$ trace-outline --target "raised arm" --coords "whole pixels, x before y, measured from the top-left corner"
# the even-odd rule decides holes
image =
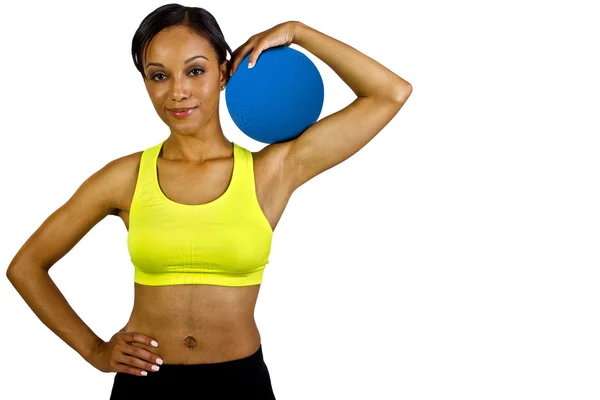
[[[294,187],[298,187],[314,177],[347,159],[361,149],[370,141],[388,124],[404,105],[412,92],[412,85],[376,61],[352,47],[340,41],[295,20],[294,25],[295,29],[294,42],[312,53],[334,70],[339,77],[347,84],[357,97],[350,105],[320,120],[308,128],[297,138],[289,142],[283,169],[289,173],[287,177]]]
[[[253,65],[260,62],[260,53],[271,47],[294,43],[309,51],[334,70],[339,77],[347,84],[357,97],[350,105],[322,119],[309,127],[297,138],[284,142],[269,144],[257,153],[257,157],[266,160],[267,165],[273,165],[281,185],[291,192],[312,178],[347,159],[362,148],[394,118],[412,93],[412,85],[376,61],[352,47],[298,21],[288,21],[254,35],[233,53],[231,72],[233,74],[246,54],[250,53],[248,62]]]

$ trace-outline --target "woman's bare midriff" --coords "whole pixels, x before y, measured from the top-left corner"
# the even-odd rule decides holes
[[[133,344],[160,356],[166,364],[203,364],[223,362],[244,358],[256,353],[261,343],[261,338],[254,319],[254,310],[261,285],[237,287],[201,285],[149,286],[135,283],[134,305],[129,321],[121,331],[142,333],[155,339],[160,345],[156,348],[137,343]],[[273,177],[279,163],[253,153],[256,193],[259,204],[274,231],[293,190]],[[220,178],[221,182],[215,186],[213,178],[210,186],[202,187],[205,181],[199,167],[199,173],[185,177],[190,182],[196,182],[199,187],[191,191],[189,183],[183,187],[174,187],[158,172],[161,188],[172,201],[184,204],[205,204],[221,196],[230,183],[233,162],[231,157],[229,168],[216,167],[205,173]],[[142,151],[123,158],[124,173],[130,179],[125,181],[117,210],[127,229],[129,229],[129,212],[138,176],[138,170]],[[157,163],[168,172],[169,168],[177,168],[159,156]],[[280,159],[281,149],[270,152],[274,160]]]
[[[207,364],[235,360],[247,357],[255,353],[260,346],[261,338],[254,319],[254,309],[260,286],[231,287],[203,285],[148,286],[136,283],[133,309],[130,318],[123,331],[128,332],[139,332],[154,338],[160,345],[156,348],[138,343],[133,344],[160,356],[166,364]]]

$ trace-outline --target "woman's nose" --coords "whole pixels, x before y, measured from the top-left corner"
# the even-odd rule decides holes
[[[185,79],[173,78],[171,82],[170,95],[173,101],[179,101],[185,98],[189,97],[189,86]]]

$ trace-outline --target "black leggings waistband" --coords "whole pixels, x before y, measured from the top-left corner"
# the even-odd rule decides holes
[[[268,369],[264,361],[261,344],[255,353],[245,358],[216,363],[204,364],[161,364],[159,371],[154,372],[148,371],[148,376],[137,376],[120,372],[116,373],[111,394],[110,400],[118,400],[122,399],[133,400],[139,398],[145,400],[149,398],[159,396],[174,400],[183,399],[228,399],[251,398],[257,400],[275,400]]]

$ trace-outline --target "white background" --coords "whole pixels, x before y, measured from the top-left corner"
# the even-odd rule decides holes
[[[207,1],[183,5],[204,7],[215,16],[233,50],[254,34],[288,20],[298,20],[348,44],[385,65],[413,85],[412,96],[391,123],[353,157],[308,182],[294,193],[276,230],[255,314],[277,400],[312,399],[545,399],[596,399],[600,397],[599,291],[600,191],[597,184],[600,167],[598,24],[591,2],[523,1],[448,1],[288,2],[255,0],[251,2]],[[113,159],[153,146],[168,136],[168,127],[157,117],[130,55],[131,40],[142,19],[165,1],[108,1],[98,2],[32,1],[4,4],[0,28],[2,85],[0,129],[3,140],[0,173],[2,209],[0,261],[6,268],[24,242],[52,212],[65,203],[84,180]],[[0,279],[1,325],[0,399],[108,399],[115,373],[98,372],[40,322],[7,279]],[[49,273],[76,312],[102,338],[107,340],[127,322],[133,303],[133,270],[127,250],[125,225],[115,216],[104,218]],[[326,64],[309,54],[323,75],[326,97],[321,119],[353,102],[354,94]],[[219,110],[226,137],[254,152],[265,146],[240,132],[228,115],[223,91]]]

